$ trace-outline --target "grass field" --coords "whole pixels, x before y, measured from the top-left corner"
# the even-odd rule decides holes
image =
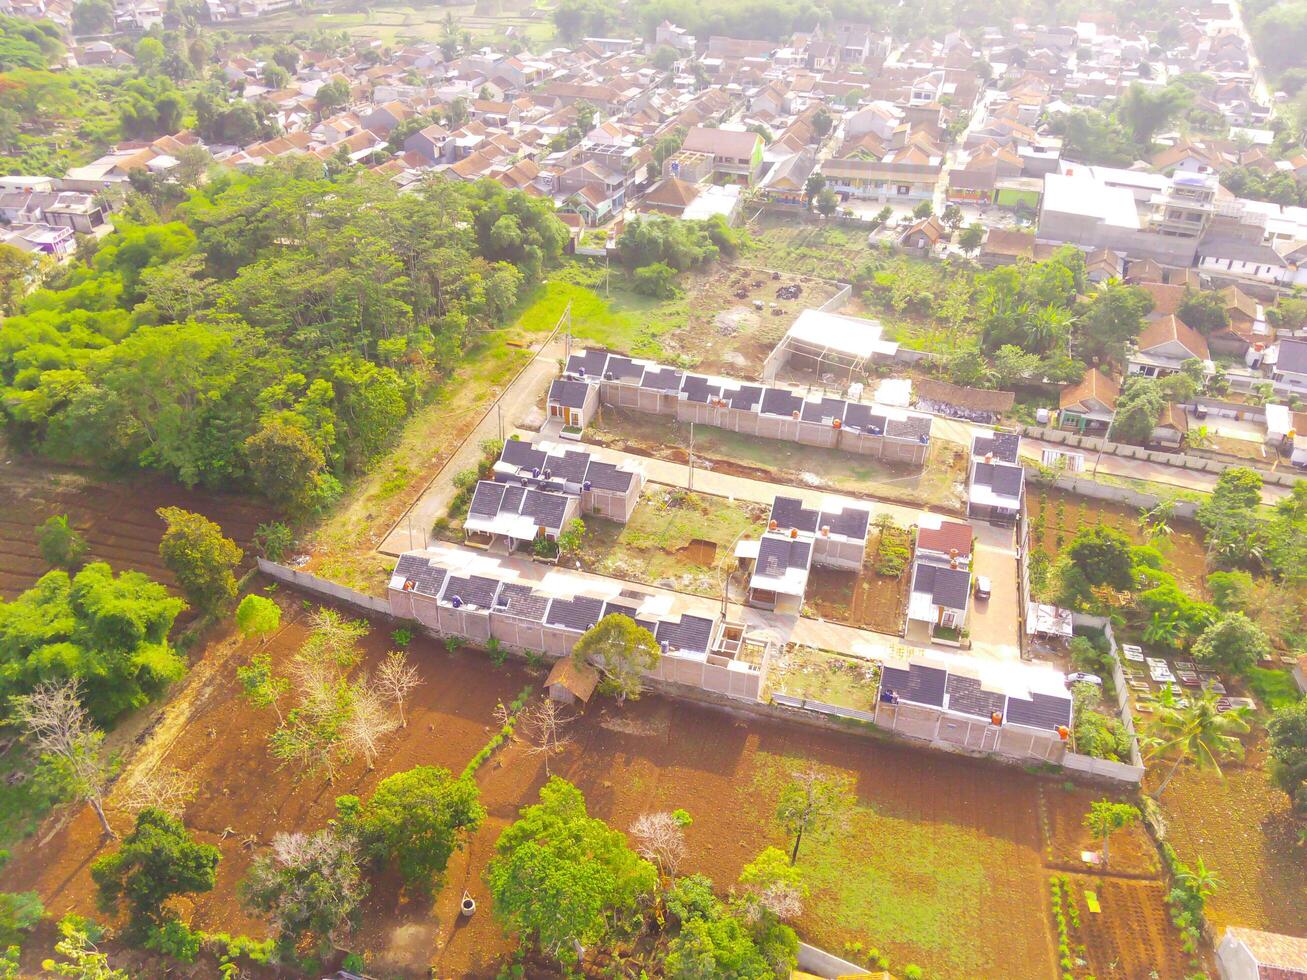
[[[794,273],[827,277],[848,281],[872,252],[866,244],[865,231],[833,224],[800,224],[789,218],[766,216],[750,224],[749,231],[754,243],[747,258],[751,265],[784,270]]]
[[[825,650],[796,645],[787,650],[784,656],[772,664],[768,677],[768,693],[783,693],[791,696],[810,699],[833,705],[861,710],[870,710],[876,696],[879,672],[877,667],[866,661]]]
[[[582,554],[583,566],[594,572],[705,595],[720,594],[722,568],[733,564],[732,545],[742,534],[758,539],[764,531],[767,511],[762,505],[733,503],[722,498],[652,486],[646,489],[628,524],[597,520],[590,521]]]

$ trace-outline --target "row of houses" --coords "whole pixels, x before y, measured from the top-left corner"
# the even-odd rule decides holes
[[[664,415],[751,435],[840,450],[916,466],[923,465],[928,453],[932,419],[927,415],[823,395],[806,395],[778,385],[760,385],[697,373],[591,348],[569,356],[562,375],[550,385],[546,411],[569,427],[582,428],[592,420],[600,405]]]

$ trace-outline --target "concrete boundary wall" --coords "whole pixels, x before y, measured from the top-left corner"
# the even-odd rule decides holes
[[[782,695],[767,703],[726,691],[692,687],[668,678],[645,677],[645,689],[673,698],[786,723],[799,723],[827,730],[925,746],[941,751],[1012,765],[1028,764],[1042,757],[1030,751],[1034,745],[995,746],[999,751],[986,751],[913,735],[905,731],[895,732],[877,723],[875,714]],[[290,586],[400,622],[413,623],[436,639],[444,639],[448,634],[431,624],[405,617],[397,617],[386,600],[367,595],[306,572],[301,572],[259,557],[258,571]],[[1092,769],[1071,766],[1074,770],[1091,776],[1117,781],[1130,781],[1114,768],[1101,765]],[[513,656],[525,659],[525,654],[506,643],[504,649]],[[761,680],[767,669],[765,662],[762,670],[749,678]],[[465,637],[458,637],[469,645],[476,645]]]
[[[1055,489],[1140,509],[1149,509],[1160,503],[1162,498],[1156,495],[1098,482],[1087,477],[1064,474],[1057,477],[1051,485]],[[1178,499],[1174,504],[1173,516],[1191,520],[1195,518],[1198,505],[1192,501]],[[1026,464],[1027,473],[1030,483],[1027,493],[1037,493],[1042,484],[1040,480],[1040,471],[1036,467]]]

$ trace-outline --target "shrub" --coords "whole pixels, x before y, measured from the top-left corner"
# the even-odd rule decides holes
[[[254,535],[254,543],[263,557],[269,561],[280,563],[286,556],[293,544],[293,534],[285,524],[276,521],[258,525]]]
[[[904,967],[904,980],[921,980],[924,975],[922,968],[914,964],[910,964]]]
[[[152,928],[146,936],[144,944],[146,948],[172,957],[188,964],[193,963],[198,955],[205,937],[203,933],[193,931],[184,923],[176,919],[172,919],[159,926]]]
[[[398,627],[392,633],[392,640],[396,647],[400,649],[406,649],[412,640],[412,631],[403,627]]]
[[[38,547],[43,558],[49,565],[56,568],[73,569],[79,565],[87,550],[87,544],[84,538],[70,523],[67,515],[56,515],[47,519],[37,530]]]

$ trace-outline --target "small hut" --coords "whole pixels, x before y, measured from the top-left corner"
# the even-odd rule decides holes
[[[597,685],[599,677],[597,669],[588,664],[577,665],[571,657],[563,657],[554,664],[545,684],[552,699],[567,704],[575,704],[578,700],[587,704]]]

